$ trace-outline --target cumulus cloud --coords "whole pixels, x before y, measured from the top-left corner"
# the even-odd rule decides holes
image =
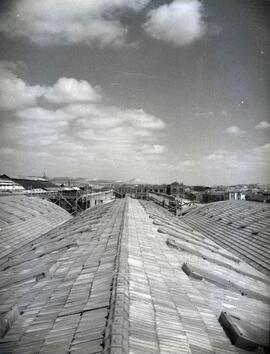
[[[147,21],[144,25],[144,29],[147,34],[154,39],[168,42],[177,47],[186,46],[199,39],[206,33],[206,25],[203,18],[203,8],[202,3],[198,0],[176,0],[169,4],[165,4],[149,12]]]
[[[84,80],[78,80],[71,78],[62,77],[52,86],[31,85],[18,77],[18,66],[14,63],[0,62],[0,108],[7,110],[12,110],[21,108],[27,106],[33,106],[37,105],[37,99],[42,97],[42,99],[48,102],[56,104],[66,104],[78,102],[99,102],[102,98],[101,89],[97,86],[93,86],[88,82]]]
[[[263,145],[239,151],[221,150],[214,151],[203,158],[200,163],[200,168],[207,174],[213,178],[213,182],[220,178],[220,170],[223,170],[223,183],[249,183],[261,181],[269,182],[269,176],[270,172],[269,168],[270,156],[270,142]]]
[[[100,87],[94,87],[88,82],[84,80],[77,80],[73,78],[67,78],[63,77],[58,80],[52,87],[47,89],[43,97],[48,101],[54,103],[61,103],[99,101],[101,98]]]
[[[261,121],[255,128],[259,130],[265,130],[270,129],[270,123],[266,121]]]
[[[28,106],[35,105],[37,98],[43,95],[45,88],[41,86],[37,85],[32,86],[18,77],[16,71],[19,67],[14,63],[0,62],[0,108],[7,110],[15,109],[22,106]]]
[[[109,45],[116,46],[120,46],[125,43],[128,30],[120,21],[118,17],[125,10],[138,11],[145,7],[150,0],[144,0],[139,2],[136,0],[97,0],[99,1],[71,0],[16,0],[13,4],[10,10],[2,16],[0,24],[0,31],[11,37],[25,38],[37,44],[42,45],[82,43],[88,45],[96,44],[102,47]]]
[[[248,171],[249,164],[247,160],[247,156],[245,154],[224,150],[217,150],[212,153],[207,155],[201,162],[201,168],[205,169],[208,173],[214,176],[219,174],[219,171],[222,170],[223,172],[223,176],[224,180],[229,179],[227,180],[233,179],[234,175],[239,177],[239,174],[246,173],[247,169]]]
[[[227,155],[228,157],[228,152],[226,151],[220,150],[218,151],[217,151],[208,155],[207,156],[207,160],[212,161],[222,161]]]
[[[270,150],[270,143],[267,143],[259,147],[254,148],[255,153],[262,155],[264,155],[264,154],[268,155],[269,158],[270,154],[269,156]]]
[[[11,78],[13,83],[19,82],[19,87],[24,89],[13,90],[13,103],[7,105],[12,113],[6,115],[2,123],[0,134],[1,147],[17,150],[16,157],[22,150],[29,159],[40,158],[49,159],[55,165],[60,157],[62,161],[72,161],[77,164],[82,160],[89,161],[95,159],[95,163],[106,160],[108,164],[118,161],[129,163],[133,162],[139,164],[143,159],[154,160],[166,151],[166,147],[161,143],[162,133],[166,126],[163,120],[140,109],[126,109],[108,104],[98,87],[94,87],[90,82],[77,80],[73,78],[61,78],[51,86],[31,86],[24,81],[14,72],[15,68],[11,65],[5,69],[5,77]],[[6,108],[7,104],[2,94],[0,102],[0,108]],[[5,89],[9,92],[12,87],[11,81],[6,81]],[[30,96],[25,93],[30,92]]]
[[[116,154],[119,156],[129,156],[135,159],[142,155],[149,154],[155,155],[162,154],[166,150],[164,146],[158,143],[159,132],[165,128],[165,123],[159,118],[149,114],[140,109],[124,109],[114,106],[107,106],[103,104],[97,105],[71,105],[66,107],[66,111],[77,115],[78,118],[74,126],[77,138],[83,140],[85,144],[91,145],[93,151],[106,156]]]
[[[240,137],[246,134],[246,131],[245,131],[241,129],[237,126],[230,126],[225,129],[225,133],[232,136],[236,137]]]
[[[26,121],[39,122],[48,122],[46,123],[61,121],[68,121],[74,118],[74,116],[60,109],[54,110],[54,111],[39,107],[32,107],[22,110],[20,110],[15,113],[18,118],[22,121]]]
[[[230,171],[237,170],[242,170],[240,169],[246,170],[247,165],[246,162],[246,156],[244,159],[243,155],[235,153],[235,152],[224,150],[218,150],[208,155],[207,155],[205,161],[206,159],[205,166],[207,168],[219,169],[222,168],[225,172],[228,168]]]
[[[132,151],[142,151],[140,147],[148,147],[147,152],[151,152],[155,154],[164,152],[166,150],[160,145],[155,143],[155,132],[165,128],[165,124],[162,120],[139,109],[124,109],[114,106],[107,106],[103,103],[97,104],[78,104],[74,103],[54,110],[40,107],[33,107],[17,111],[15,115],[19,120],[20,127],[19,131],[24,135],[46,135],[52,132],[61,132],[66,131],[79,141],[83,140],[84,144],[92,146],[92,149],[99,151],[102,149],[107,150],[108,144],[110,144],[110,151],[112,151],[112,146],[122,144],[122,150],[125,154],[126,144],[132,147]],[[29,144],[33,143],[29,140]],[[146,141],[148,145],[145,145]]]
[[[142,132],[148,130],[159,130],[165,128],[165,124],[163,120],[153,115],[149,114],[145,112],[141,109],[122,109],[116,106],[109,106],[102,104],[73,104],[65,107],[64,109],[67,113],[76,115],[80,118],[77,123],[83,128],[105,129],[116,128],[122,125],[129,126],[139,129]]]

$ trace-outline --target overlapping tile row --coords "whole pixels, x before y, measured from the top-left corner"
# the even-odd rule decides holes
[[[225,202],[212,203],[199,208],[185,215],[182,219],[185,223],[191,226],[195,229],[201,232],[206,236],[243,259],[257,269],[270,275],[270,204],[242,201],[223,201]]]
[[[145,249],[150,256],[146,259],[151,259],[150,264],[145,262],[146,257],[141,257],[141,267],[154,275],[155,283],[151,284],[154,290],[154,284],[159,288],[159,297],[161,290],[164,294],[165,309],[178,314],[178,320],[175,316],[170,325],[177,324],[172,332],[177,339],[177,333],[182,340],[182,348],[177,351],[175,347],[171,352],[212,353],[246,352],[244,350],[231,345],[229,340],[218,321],[221,312],[226,311],[235,316],[240,317],[242,321],[265,335],[269,332],[269,309],[270,279],[266,276],[202,235],[188,226],[183,225],[182,221],[175,217],[166,215],[160,208],[150,202],[141,202],[149,216],[148,221],[139,210],[142,220],[138,226],[140,230],[136,235],[139,240],[140,250]],[[185,264],[196,269],[202,275],[201,279],[186,275],[183,268]],[[238,285],[240,289],[234,289],[226,283],[226,279]],[[198,238],[206,242],[207,248],[198,243]],[[155,308],[155,298],[151,289],[151,299]],[[159,307],[157,306],[155,313],[157,317]],[[162,320],[169,319],[167,314]],[[177,345],[171,336],[171,342]],[[138,258],[135,265],[139,265]],[[160,305],[160,298],[156,304]],[[213,249],[208,249],[211,244]],[[164,328],[169,329],[169,324]],[[158,321],[155,328],[158,328]],[[169,232],[174,229],[174,233]],[[268,341],[266,337],[264,343]]]
[[[122,231],[125,201],[121,200],[88,210],[57,228],[27,244],[11,254],[9,260],[9,264],[2,264],[0,275],[0,311],[2,330],[2,337],[0,341],[0,354],[57,353],[99,353],[103,350],[111,303],[113,285],[119,248],[119,242]],[[15,316],[10,316],[15,308]]]
[[[13,251],[24,245],[60,224],[72,218],[70,214],[60,207],[48,201],[37,198],[25,196],[16,195],[14,196],[4,196],[0,197],[0,261],[6,256]]]
[[[129,334],[129,305],[130,301],[129,292],[129,270],[128,259],[128,231],[127,227],[128,223],[128,219],[126,213],[127,208],[125,202],[125,207],[122,219],[122,225],[118,245],[118,250],[116,258],[110,303],[110,311],[109,311],[107,324],[105,332],[104,345],[103,353],[109,354],[125,354],[129,353],[129,346],[128,342]]]

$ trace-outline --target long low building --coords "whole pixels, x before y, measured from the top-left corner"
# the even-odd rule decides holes
[[[228,354],[267,351],[269,338],[270,282],[269,278],[233,254],[152,202],[125,198],[91,208],[42,235],[38,235],[29,242],[11,253],[8,261],[0,265],[0,354],[79,354],[109,353],[113,354],[136,353],[209,353]]]

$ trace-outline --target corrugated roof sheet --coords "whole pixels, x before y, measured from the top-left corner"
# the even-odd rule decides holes
[[[27,243],[38,237],[42,234],[52,229],[58,225],[71,218],[70,214],[60,207],[48,201],[37,198],[20,195],[14,195],[12,196],[4,196],[0,197],[0,259]]]
[[[222,201],[224,202],[211,203],[196,209],[185,215],[182,220],[189,225],[201,232],[206,236],[220,245],[237,255],[257,269],[264,272],[269,275],[270,273],[270,204],[244,201]]]
[[[226,318],[239,319],[244,331],[246,324],[261,334],[269,330],[269,278],[170,214],[150,202],[141,202],[128,198],[89,209],[53,230],[13,252],[8,264],[2,265],[0,273],[0,328],[4,334],[0,340],[0,353],[20,354],[51,353],[191,353],[247,353],[232,344],[218,321],[221,313],[226,311]]]

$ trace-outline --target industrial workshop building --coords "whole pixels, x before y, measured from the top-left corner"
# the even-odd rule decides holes
[[[179,198],[183,198],[185,193],[184,183],[174,182],[168,185],[164,184],[119,184],[114,186],[114,190],[119,197],[124,197],[128,195],[134,198],[139,199],[147,200],[150,192],[159,193],[170,195]]]
[[[181,217],[176,217],[152,201],[138,200],[128,197],[90,208],[74,217],[50,202],[25,196],[13,196],[0,199],[0,354],[63,354],[188,353],[201,354],[266,353],[269,346],[270,274],[270,240],[269,227],[270,205],[243,201],[227,201],[203,206]]]

